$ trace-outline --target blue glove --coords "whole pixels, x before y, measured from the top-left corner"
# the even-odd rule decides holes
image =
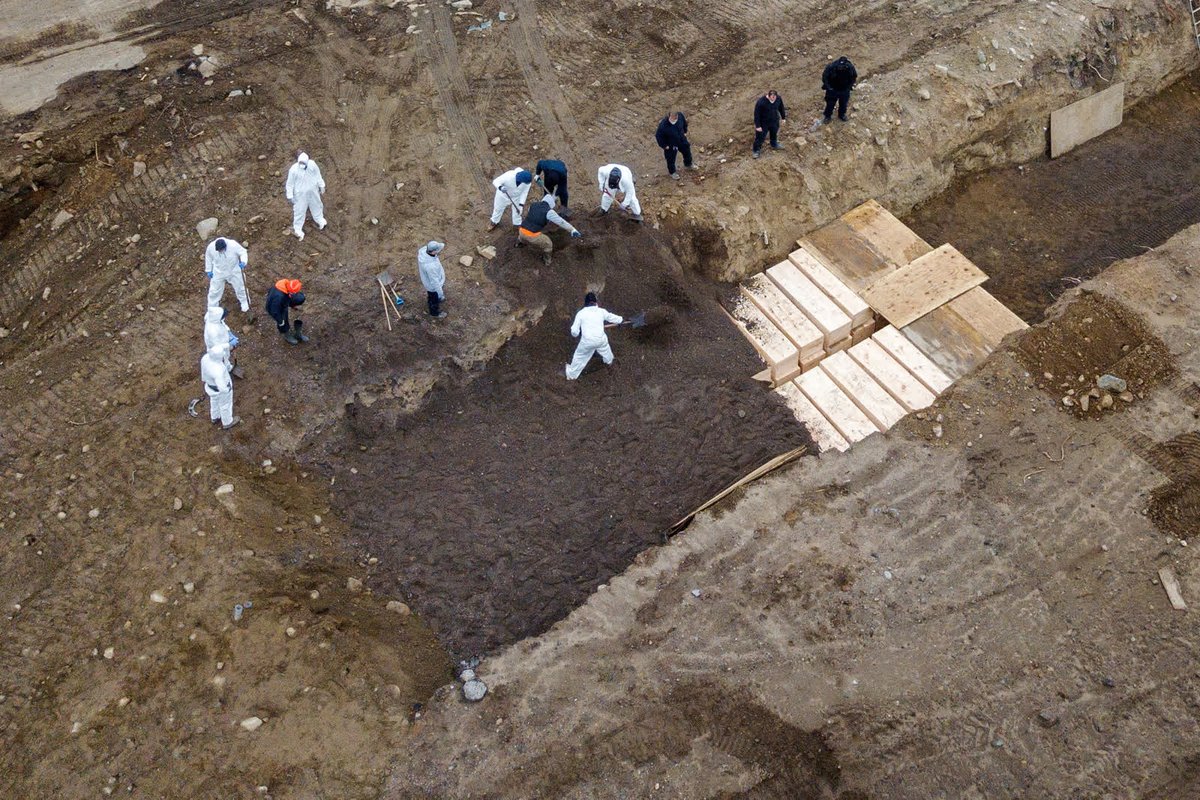
[[[239,261],[239,265],[240,269],[244,271],[247,265],[247,263],[243,261]]]
[[[582,234],[579,230],[575,230],[570,234],[571,238],[582,238]]]
[[[231,332],[229,335],[229,342],[231,348],[238,346],[239,340],[237,336]]]
[[[206,271],[206,276],[211,280],[213,277],[213,273],[210,271]]]

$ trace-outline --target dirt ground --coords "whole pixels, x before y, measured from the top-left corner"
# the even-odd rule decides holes
[[[1119,128],[1055,160],[1043,159],[963,179],[935,199],[916,208],[904,221],[930,243],[950,241],[989,274],[989,290],[1028,322],[1040,320],[1043,310],[1068,287],[1091,277],[1117,260],[1133,257],[1160,245],[1184,227],[1200,222],[1200,167],[1195,156],[1200,144],[1195,122],[1200,110],[1200,76],[1194,74],[1130,111]]]
[[[761,269],[809,226],[875,194],[911,203],[931,195],[957,172],[1028,157],[1042,113],[1120,69],[1133,97],[1147,95],[1194,63],[1194,48],[1169,4],[1140,0],[1111,11],[1080,0],[1059,4],[930,2],[619,3],[607,8],[516,0],[514,21],[499,23],[495,0],[475,4],[493,29],[467,32],[479,18],[436,4],[209,2],[90,2],[86,14],[55,0],[0,22],[0,77],[53,100],[0,123],[0,484],[4,493],[0,594],[0,794],[18,796],[377,797],[433,698],[449,714],[453,656],[485,651],[511,661],[572,624],[571,608],[610,597],[626,568],[643,569],[666,527],[762,460],[804,441],[804,434],[749,376],[759,365],[716,308],[725,288],[704,277]],[[691,796],[753,789],[786,797],[837,783],[848,762],[839,735],[780,717],[777,699],[725,679],[756,659],[740,631],[774,591],[757,578],[737,584],[714,659],[668,685],[603,698],[586,713],[604,717],[637,706],[636,722],[600,743],[636,763],[545,756],[513,792],[588,796],[594,783],[646,794],[640,775],[655,765],[699,763],[694,730],[719,760]],[[185,414],[197,395],[204,284],[197,221],[219,217],[218,233],[249,244],[252,313],[230,313],[247,377],[236,389],[242,427],[226,435]],[[485,227],[493,174],[546,154],[567,159],[585,244],[566,244],[549,270]],[[564,329],[590,283],[618,313],[665,306],[674,322],[650,333],[614,332],[617,363],[570,385],[558,374],[573,346]],[[328,229],[294,240],[281,184],[297,146],[310,152],[326,173]],[[841,51],[853,54],[863,76],[851,123],[809,135],[821,65]],[[648,224],[588,218],[595,167],[615,159],[634,167]],[[288,349],[259,309],[267,287],[284,275],[305,280],[310,346]],[[747,160],[749,106],[767,83],[780,89],[793,110],[783,153]],[[650,137],[659,115],[675,105],[688,112],[700,170],[669,183]],[[430,237],[448,241],[448,320],[425,319],[413,255]],[[388,332],[373,276],[387,266],[399,279],[406,321]],[[863,497],[842,478],[824,477],[793,513]],[[448,744],[431,757],[429,796],[458,796],[446,778],[465,763]],[[619,687],[632,674],[620,655],[664,634],[613,645],[598,677]],[[543,707],[539,691],[526,705],[499,671],[496,693],[476,712]],[[833,558],[818,568],[836,587],[854,587],[859,569]],[[970,669],[957,671],[963,708],[982,703]],[[92,73],[115,48],[138,62],[132,67]],[[840,627],[847,611],[810,623],[806,608],[786,607],[806,625]],[[1189,504],[1163,497],[1161,516],[1187,520]],[[664,612],[649,604],[637,616],[648,627]],[[489,242],[500,250],[493,262],[475,253]]]

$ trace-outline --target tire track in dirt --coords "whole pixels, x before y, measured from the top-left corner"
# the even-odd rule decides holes
[[[487,173],[496,171],[487,136],[471,108],[464,111],[463,104],[469,104],[472,93],[463,71],[453,30],[451,13],[445,5],[434,4],[427,19],[433,30],[422,38],[423,48],[443,110],[452,130],[452,134],[460,150],[459,154],[482,194],[489,197],[493,190]]]
[[[517,17],[509,40],[525,80],[529,94],[549,136],[554,154],[569,164],[579,164],[581,155],[587,164],[598,163],[570,109],[571,105],[560,84],[560,78],[551,65],[550,57],[538,28],[537,11],[534,0],[516,0]]]

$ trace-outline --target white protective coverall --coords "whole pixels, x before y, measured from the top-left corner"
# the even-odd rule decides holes
[[[517,184],[517,174],[528,171],[518,168],[514,168],[495,178],[492,182],[496,189],[491,223],[496,226],[501,221],[504,211],[508,206],[512,205],[511,218],[513,226],[520,226],[522,219],[522,210],[525,205],[532,183],[528,182]]]
[[[429,245],[423,246],[418,250],[417,256],[419,276],[422,284],[426,291],[436,293],[440,299],[444,300],[445,271],[438,255],[444,247],[443,243],[429,242],[430,245],[438,245],[434,254],[428,253]]]
[[[242,272],[248,262],[248,251],[235,240],[224,238],[226,245],[224,252],[218,251],[215,240],[208,245],[205,252],[205,270],[210,279],[210,284],[207,301],[207,307],[219,306],[222,300],[226,282],[232,284],[242,312],[249,312],[249,302]]]
[[[304,236],[303,229],[306,213],[310,212],[319,229],[326,227],[326,220],[324,216],[322,196],[325,190],[325,184],[319,166],[304,153],[300,153],[296,162],[289,169],[285,187],[286,197],[293,205],[293,227],[295,235],[302,240]]]
[[[220,307],[210,307],[206,313],[204,331],[204,339],[206,350],[210,351],[218,345],[224,345],[231,350],[237,344],[237,340],[228,327],[223,318],[224,310]],[[226,365],[232,369],[231,360],[227,358]]]
[[[617,194],[623,194],[624,198],[620,203],[621,208],[637,216],[641,216],[640,204],[637,198],[634,183],[633,173],[628,167],[617,164],[610,164],[600,167],[598,173],[598,182],[601,193],[600,207],[603,212],[609,210]],[[617,189],[609,188],[608,183],[609,176],[613,169],[619,169],[621,173],[621,178]]]
[[[605,323],[616,324],[623,322],[622,316],[613,314],[598,306],[586,306],[577,313],[571,328],[571,335],[580,338],[571,363],[566,365],[565,373],[568,380],[577,379],[584,369],[594,353],[598,353],[605,364],[612,364],[614,357],[604,327]]]
[[[210,419],[214,422],[219,421],[225,426],[230,426],[233,421],[233,382],[227,363],[229,356],[229,348],[225,345],[218,345],[206,352],[200,361],[201,379],[210,401]]]

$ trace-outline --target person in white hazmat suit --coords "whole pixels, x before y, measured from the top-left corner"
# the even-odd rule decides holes
[[[611,164],[600,167],[598,171],[598,182],[601,193],[600,206],[601,213],[607,213],[618,194],[624,195],[619,204],[622,209],[630,213],[631,217],[634,221],[641,222],[643,218],[641,212],[640,203],[637,199],[632,171],[628,167],[618,164]]]
[[[326,226],[322,199],[326,186],[319,167],[306,153],[300,152],[296,161],[289,169],[285,186],[286,197],[293,205],[293,232],[299,240],[303,240],[304,236],[303,228],[307,213],[311,212],[311,216],[320,230]]]
[[[440,305],[444,300],[445,271],[438,254],[445,248],[445,244],[437,241],[431,241],[418,250],[417,256],[419,277],[427,293],[428,312],[434,319],[443,319],[448,315],[440,309]]]
[[[614,357],[605,332],[605,324],[621,324],[624,318],[598,306],[598,300],[595,292],[588,292],[585,296],[585,306],[575,316],[571,329],[572,336],[580,339],[571,362],[564,367],[567,380],[574,380],[578,378],[594,354],[599,354],[603,362],[608,365],[613,363]]]
[[[529,171],[521,168],[514,168],[495,178],[492,183],[496,188],[490,230],[494,230],[500,223],[505,209],[512,206],[511,221],[514,226],[520,226],[524,212],[524,208],[533,178]]]
[[[234,240],[225,238],[217,238],[207,246],[205,253],[205,270],[210,283],[207,301],[207,307],[220,306],[224,293],[226,283],[231,283],[243,313],[249,311],[249,301],[243,274],[248,262],[248,252],[241,244]]]
[[[227,430],[240,423],[240,418],[233,415],[233,382],[227,362],[229,357],[229,346],[219,344],[207,351],[200,361],[200,372],[205,391],[210,400],[210,418],[213,424],[219,423]]]
[[[232,350],[239,344],[239,339],[229,328],[225,321],[227,310],[221,307],[209,307],[206,313],[204,331],[204,339],[206,350],[210,350],[219,345],[226,345],[230,351],[230,357],[225,361],[234,377],[242,377],[232,358]]]

